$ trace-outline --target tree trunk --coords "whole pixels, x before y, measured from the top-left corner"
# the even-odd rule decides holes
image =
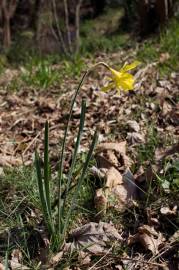
[[[76,12],[75,17],[76,23],[75,21],[76,35],[75,41],[76,45],[75,52],[78,53],[80,48],[80,9],[82,2],[82,0],[79,0],[76,6]]]
[[[156,3],[156,9],[160,24],[164,24],[169,18],[170,17],[173,15],[173,1],[171,0],[157,0]]]
[[[39,37],[39,23],[42,7],[43,1],[41,0],[36,0],[34,4],[33,13],[31,23],[31,25],[34,31],[34,35],[35,41],[38,41]]]
[[[5,18],[4,16],[3,29],[3,45],[5,49],[9,49],[11,44],[11,38],[10,23],[10,18],[11,17],[7,16]]]
[[[0,3],[1,12],[2,16],[3,34],[3,45],[5,49],[9,49],[9,48],[11,44],[11,28],[10,23],[11,19],[13,16],[15,12],[17,5],[18,0],[11,0],[9,1],[5,0],[1,0]]]
[[[94,11],[95,15],[96,16],[100,15],[103,11],[105,7],[106,3],[106,0],[91,0],[92,6],[94,7]]]
[[[140,32],[141,36],[143,36],[149,34],[153,32],[158,28],[166,23],[169,18],[173,15],[173,1],[171,0],[147,0],[142,0],[138,2],[138,12],[139,16]]]

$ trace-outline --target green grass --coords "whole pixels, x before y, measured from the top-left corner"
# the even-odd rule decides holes
[[[85,59],[79,56],[75,56],[72,58],[65,59],[61,59],[57,56],[46,57],[42,58],[37,56],[35,57],[29,57],[29,61],[23,63],[23,64],[20,68],[20,72],[19,76],[11,80],[6,86],[8,90],[13,92],[21,89],[25,86],[29,87],[33,87],[39,90],[44,90],[48,89],[52,87],[59,87],[62,82],[66,79],[72,78],[73,79],[80,79],[81,75],[85,68]],[[3,73],[4,68],[0,66],[0,74]]]
[[[20,228],[25,232],[29,227],[36,228],[38,223],[43,219],[41,210],[37,184],[36,173],[33,167],[23,166],[22,167],[8,168],[4,169],[4,175],[0,179],[0,233],[7,229]],[[73,212],[70,218],[70,229],[72,229],[82,222],[88,221],[90,216],[94,217],[95,213],[92,209],[94,194],[94,183],[90,179],[90,174],[87,173],[80,190],[79,196],[75,203]],[[84,154],[78,154],[77,161],[74,170],[73,188],[69,191],[67,203],[67,207],[65,210],[65,216],[70,208],[70,202],[73,197],[83,165],[86,159],[86,153]],[[27,244],[25,246],[25,236],[23,241],[19,241],[19,247],[23,252],[24,260],[24,264],[33,267],[30,269],[35,269],[35,263],[28,254]],[[54,177],[54,181],[50,183],[50,193],[52,202],[55,201],[56,188],[58,179]],[[4,243],[4,247],[1,246],[1,252],[7,252],[7,243]],[[63,191],[67,180],[65,177],[62,189]],[[9,250],[9,255],[14,247],[11,245],[8,250]],[[57,214],[56,207],[53,210],[55,215]],[[95,161],[90,161],[90,167],[94,162]],[[33,217],[32,213],[35,213],[36,216]]]
[[[53,55],[42,56],[31,46],[32,40],[32,33],[24,33],[20,38],[15,41],[10,49],[7,53],[7,57],[10,66],[19,67],[23,68],[20,77],[16,78],[9,83],[8,89],[12,90],[16,90],[20,89],[24,86],[34,87],[39,89],[46,89],[60,85],[64,80],[66,78],[79,78],[84,70],[85,68],[85,59],[94,58],[94,54],[103,52],[104,53],[113,52],[126,47],[131,46],[129,35],[120,31],[120,21],[123,15],[123,11],[121,8],[118,10],[113,8],[106,11],[105,13],[94,20],[87,20],[81,24],[81,46],[80,51],[77,55],[73,55],[69,57],[65,57],[62,55],[57,54]],[[28,49],[28,42],[32,49]],[[17,55],[16,51],[20,51],[21,53]],[[0,73],[1,71],[1,63],[0,65]]]
[[[122,18],[124,12],[122,8],[115,9],[109,9],[103,14],[97,18],[85,21],[83,23],[81,26],[81,47],[80,51],[83,55],[103,52],[105,53],[112,52],[121,48],[126,47],[132,44],[128,34],[121,31],[121,24],[120,22]]]
[[[22,166],[23,167],[11,168],[6,168],[4,172],[4,176],[0,176],[0,189],[1,197],[0,202],[1,208],[0,206],[1,211],[0,212],[2,216],[1,217],[5,214],[6,217],[10,217],[6,220],[15,219],[16,219],[17,215],[19,215],[19,210],[22,214],[24,209],[25,212],[26,210],[26,206],[28,206],[30,211],[31,206],[36,207],[39,205],[38,193],[37,192],[36,177],[34,169],[32,167]],[[26,202],[30,203],[28,204],[30,205],[26,205]]]
[[[28,237],[27,230],[30,226],[35,227],[40,220],[39,201],[36,182],[36,176],[33,167],[21,166],[23,167],[7,168],[4,169],[4,173],[0,177],[0,240],[3,236],[3,245],[1,239],[0,244],[1,256],[4,254],[10,255],[14,248],[19,248],[23,255],[25,264],[33,268],[34,262],[29,259],[28,251],[25,239]],[[8,244],[8,236],[7,231],[9,230],[15,231],[19,230],[16,235],[16,237],[12,237]],[[35,214],[35,216],[32,215]]]
[[[58,81],[59,75],[57,70],[53,69],[53,68],[48,61],[43,60],[33,64],[32,63],[28,64],[23,71],[21,77],[22,81],[24,81],[26,85],[30,86],[34,86],[38,88],[42,88],[44,89],[48,88]]]
[[[82,39],[82,46],[81,51],[84,55],[86,52],[93,53],[91,54],[100,52],[107,53],[116,51],[124,47],[130,46],[131,44],[129,37],[127,34],[114,34],[116,35],[98,37],[89,37]]]
[[[139,164],[143,165],[147,160],[148,163],[152,163],[155,162],[154,157],[155,151],[157,147],[158,145],[159,147],[160,140],[157,132],[154,126],[149,126],[148,129],[147,134],[146,143],[142,144],[141,143],[138,147],[137,153],[138,151],[138,158]]]
[[[63,76],[70,78],[79,78],[84,70],[86,66],[85,63],[85,58],[79,55],[76,55],[70,59],[66,59],[62,60],[61,64],[60,75],[61,73],[60,78],[62,79],[65,77]]]
[[[158,183],[162,186],[163,189],[167,191],[170,190],[174,192],[178,192],[179,190],[179,154],[178,157],[172,158],[170,157],[165,159],[163,163],[163,169],[161,174],[157,176]]]
[[[22,82],[20,84],[19,79],[11,82],[11,87],[16,89],[21,88],[22,83],[24,83],[29,86],[46,89],[59,84],[66,78],[78,78],[84,69],[85,67],[85,58],[93,58],[94,53],[101,52],[107,53],[116,51],[122,48],[126,48],[132,45],[129,35],[118,31],[113,33],[100,34],[100,31],[103,32],[106,26],[102,24],[102,19],[100,18],[96,21],[88,20],[82,25],[81,36],[81,48],[79,54],[65,59],[58,55],[43,57],[36,56],[28,57],[24,63],[24,71],[20,79]],[[162,63],[157,64],[162,75],[165,75],[172,71],[177,70],[179,67],[178,57],[179,59],[179,44],[178,40],[179,32],[179,23],[176,17],[169,22],[167,27],[163,29],[160,35],[149,39],[143,42],[138,51],[137,58],[143,62],[152,62],[159,61],[161,54],[169,53],[169,59],[167,59]],[[105,16],[109,19],[111,17],[110,13]],[[55,67],[53,69],[53,65],[58,65]]]
[[[165,54],[167,53],[169,54],[169,58],[164,61],[163,63],[159,63],[159,69],[162,75],[168,74],[169,72],[173,71],[178,70],[179,66],[179,60],[178,62],[179,54],[179,44],[178,40],[179,32],[179,22],[178,18],[173,18],[168,24],[161,32],[158,36],[154,36],[148,40],[142,43],[138,51],[138,58],[143,61],[150,61],[148,62],[155,61],[159,61],[160,59],[161,54]]]
[[[7,65],[7,59],[5,55],[0,54],[0,76],[2,74]]]
[[[93,20],[87,20],[81,24],[81,45],[80,52],[76,55],[71,55],[69,58],[59,54],[43,56],[40,55],[39,52],[34,50],[32,32],[24,32],[16,39],[7,53],[7,57],[10,66],[17,67],[22,67],[21,77],[14,79],[9,86],[9,89],[13,89],[18,90],[25,85],[43,89],[46,89],[60,84],[64,79],[69,77],[74,78],[79,78],[85,67],[85,58],[94,58],[94,54],[103,52],[105,53],[112,52],[121,48],[130,46],[131,42],[129,38],[129,35],[120,31],[120,21],[123,15],[123,8],[118,10],[113,8],[106,11],[104,14]],[[19,54],[15,53],[18,51],[22,52]],[[1,60],[0,62],[0,73],[1,71]]]
[[[43,57],[33,50],[28,52],[27,45],[29,40],[31,40],[31,34],[25,34],[26,43],[25,48],[25,52],[16,57],[16,41],[4,59],[4,56],[0,57],[0,73],[2,73],[4,69],[4,60],[7,67],[7,60],[9,60],[11,64],[9,65],[22,66],[24,71],[20,77],[13,80],[9,86],[9,89],[21,89],[24,84],[30,86],[38,88],[45,89],[58,85],[67,77],[74,77],[78,78],[85,67],[85,58],[93,58],[95,53],[107,53],[116,51],[133,46],[133,42],[129,35],[120,30],[120,21],[124,10],[109,9],[106,13],[93,20],[85,20],[81,26],[81,48],[79,54],[68,58],[58,55],[50,55]],[[179,32],[179,23],[177,18],[173,18],[161,32],[161,34],[156,35],[147,40],[143,41],[138,50],[137,58],[143,62],[150,62],[159,61],[161,54],[169,53],[169,59],[167,59],[162,63],[157,64],[162,75],[169,74],[171,71],[179,69],[179,44],[178,40]],[[18,51],[23,51],[24,37],[18,42],[17,40]],[[110,32],[109,25],[112,30]]]

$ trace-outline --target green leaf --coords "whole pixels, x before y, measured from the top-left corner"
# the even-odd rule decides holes
[[[44,141],[44,182],[45,196],[45,200],[47,205],[47,209],[50,220],[52,216],[51,211],[50,191],[49,184],[49,153],[48,155],[49,149],[48,151],[49,143],[49,125],[47,120],[45,124]]]
[[[72,159],[72,163],[69,171],[67,179],[67,183],[64,195],[64,199],[63,206],[62,214],[64,214],[64,210],[69,189],[71,185],[72,177],[72,176],[74,169],[77,157],[77,155],[79,148],[81,139],[83,132],[85,117],[86,108],[86,104],[85,100],[82,100],[81,110],[80,121],[79,129],[76,142],[74,151]]]
[[[61,191],[63,170],[64,154],[66,144],[66,140],[69,127],[69,125],[72,115],[73,109],[75,102],[75,101],[83,83],[85,79],[88,74],[88,70],[87,72],[85,72],[76,90],[73,98],[72,101],[69,114],[68,122],[67,122],[64,134],[64,138],[63,138],[61,154],[59,163],[58,178],[58,231],[59,235],[61,233],[63,229],[62,228],[62,217],[61,215],[62,205]]]
[[[98,133],[96,130],[95,133],[93,137],[92,144],[91,142],[90,148],[87,155],[85,163],[83,167],[83,169],[75,191],[73,196],[72,199],[70,208],[67,214],[67,215],[64,226],[63,230],[63,234],[65,238],[65,236],[66,232],[69,225],[70,218],[75,205],[78,198],[78,195],[82,184],[84,179],[87,172],[88,167],[93,153],[95,147],[98,139]]]

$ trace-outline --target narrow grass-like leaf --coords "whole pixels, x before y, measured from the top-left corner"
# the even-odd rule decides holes
[[[5,254],[5,270],[8,270],[9,269],[8,265],[8,261],[9,249],[10,236],[10,232],[8,232],[8,237],[7,250]]]
[[[49,221],[48,211],[47,206],[46,200],[44,192],[44,185],[42,177],[41,169],[40,165],[40,161],[39,156],[37,151],[35,151],[35,164],[37,176],[37,180],[38,184],[39,193],[41,204],[42,209],[45,222],[47,225],[49,232],[52,233],[52,227]]]
[[[66,219],[64,224],[63,233],[63,237],[65,237],[67,229],[68,229],[70,218],[75,205],[78,198],[78,195],[82,184],[86,174],[89,164],[90,161],[96,144],[98,139],[98,133],[96,130],[95,133],[93,137],[92,143],[91,143],[89,151],[87,155],[85,163],[83,167],[83,168],[79,181],[78,181],[76,189],[72,198],[70,209],[68,211]]]
[[[41,203],[43,212],[45,217],[46,220],[47,218],[47,212],[45,198],[44,193],[43,182],[41,170],[40,163],[40,159],[37,151],[35,151],[35,163],[37,176],[38,186],[40,198]]]
[[[49,145],[49,125],[47,120],[45,124],[44,141],[44,181],[45,197],[49,218],[51,219],[52,216],[51,211],[50,193],[49,182],[49,149],[48,151]]]
[[[86,101],[84,100],[82,100],[81,110],[80,121],[79,129],[76,142],[75,145],[74,154],[73,152],[72,162],[67,179],[67,183],[64,195],[64,199],[63,206],[62,214],[63,216],[64,212],[66,201],[68,195],[69,189],[71,185],[72,176],[74,169],[77,157],[78,150],[79,148],[82,135],[83,131],[85,118],[86,106]]]
[[[8,251],[6,251],[5,256],[5,270],[9,270],[8,263]]]
[[[62,203],[61,192],[62,192],[61,188],[62,184],[63,166],[64,158],[64,154],[66,143],[67,135],[72,114],[74,105],[75,103],[76,98],[83,83],[85,79],[88,74],[88,72],[89,71],[85,72],[75,92],[74,99],[73,97],[72,102],[71,104],[69,116],[66,126],[64,134],[64,137],[62,143],[62,147],[60,159],[59,163],[58,178],[58,233],[61,233],[62,231],[62,216],[61,218]]]

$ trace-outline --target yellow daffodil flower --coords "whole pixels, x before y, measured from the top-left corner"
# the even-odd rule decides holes
[[[130,64],[126,64],[118,71],[108,66],[108,68],[110,71],[112,75],[110,78],[110,81],[108,85],[102,88],[102,91],[108,92],[107,91],[112,89],[113,87],[115,90],[115,87],[120,94],[120,92],[121,90],[126,91],[132,90],[134,88],[134,84],[135,80],[133,75],[127,72],[138,66],[141,63],[138,61],[134,61],[134,62]]]

